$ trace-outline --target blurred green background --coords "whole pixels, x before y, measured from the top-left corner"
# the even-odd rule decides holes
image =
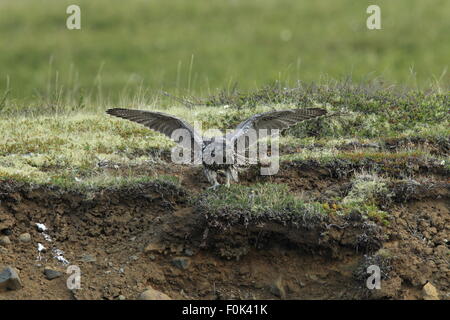
[[[277,80],[293,85],[296,80],[317,81],[330,77],[337,79],[350,76],[354,82],[378,76],[391,83],[423,88],[431,84],[447,87],[450,83],[447,71],[450,53],[450,0],[379,0],[375,1],[335,0],[306,1],[292,0],[151,0],[78,0],[0,0],[0,98],[4,104],[17,104],[49,99],[58,99],[68,102],[95,97],[99,103],[123,103],[139,94],[145,99],[162,89],[176,95],[190,94],[205,95],[219,88],[228,88],[237,83],[242,90],[249,90]],[[382,30],[370,30],[366,28],[367,6],[374,3],[381,7]],[[66,9],[71,3],[81,6],[81,30],[67,30],[66,25]]]

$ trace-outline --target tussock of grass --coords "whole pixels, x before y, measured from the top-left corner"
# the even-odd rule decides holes
[[[389,191],[385,180],[375,174],[367,174],[363,173],[354,176],[352,187],[346,197],[332,204],[315,202],[308,202],[293,195],[286,184],[257,184],[249,186],[237,185],[231,185],[229,189],[223,186],[218,190],[208,190],[192,201],[198,212],[206,216],[209,224],[214,227],[226,228],[233,225],[247,225],[270,221],[286,225],[293,225],[308,228],[312,228],[320,222],[326,221],[328,214],[335,214],[343,216],[354,215],[360,216],[364,219],[369,219],[379,223],[389,224],[389,213],[380,209],[378,202],[379,198],[388,195]]]
[[[250,186],[238,185],[233,185],[228,188],[222,186],[218,191],[211,190],[207,191],[199,196],[194,202],[197,210],[206,216],[212,225],[225,227],[231,225],[240,223],[246,225],[252,222],[265,221],[273,221],[285,224],[290,223],[307,227],[313,226],[315,222],[320,221],[325,218],[326,212],[321,204],[315,203],[307,203],[291,194],[287,185],[281,184],[258,184]]]

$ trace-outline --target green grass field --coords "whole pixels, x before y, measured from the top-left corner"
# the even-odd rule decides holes
[[[354,82],[381,77],[391,83],[424,88],[431,86],[448,89],[450,78],[446,72],[449,62],[450,2],[446,0],[417,0],[375,1],[381,8],[382,30],[371,31],[366,28],[366,7],[374,2],[344,0],[330,1],[247,0],[147,1],[142,0],[122,1],[114,0],[76,1],[81,8],[81,30],[66,30],[66,7],[74,1],[58,0],[22,0],[18,1],[0,1],[0,36],[2,43],[0,54],[0,109],[13,109],[28,106],[70,106],[77,108],[88,106],[151,104],[161,89],[176,95],[188,94],[205,96],[219,89],[231,88],[236,82],[242,90],[253,90],[276,80],[293,85],[297,80],[321,82],[328,78],[352,77]]]

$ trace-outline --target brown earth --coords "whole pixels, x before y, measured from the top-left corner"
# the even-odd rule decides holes
[[[224,229],[224,222],[205,216],[188,199],[208,186],[199,169],[180,166],[160,168],[160,173],[176,175],[182,179],[181,187],[155,182],[122,189],[106,189],[83,193],[64,191],[54,187],[35,187],[10,181],[0,181],[0,231],[10,237],[12,244],[0,246],[0,265],[9,265],[18,269],[24,287],[20,290],[0,292],[0,299],[117,299],[121,296],[134,300],[147,288],[152,287],[176,299],[424,299],[422,287],[429,282],[438,290],[440,299],[450,299],[449,239],[450,235],[450,186],[447,172],[416,165],[413,183],[399,182],[390,186],[394,195],[384,204],[391,217],[388,226],[354,216],[331,216],[325,220],[307,224],[282,223],[275,220],[252,221],[247,225],[230,220]],[[345,195],[354,167],[342,164],[325,166],[307,163],[284,165],[276,177],[260,178],[252,168],[242,174],[243,183],[253,183],[260,180],[287,183],[292,191],[315,200],[324,199],[332,195]],[[66,266],[53,257],[51,247],[62,250],[67,261],[81,268],[81,290],[68,290],[66,284]],[[366,267],[371,264],[380,265],[383,275],[380,290],[368,290],[365,284],[367,277]],[[63,271],[63,277],[48,281],[43,274],[44,266]],[[35,223],[44,223],[53,242],[46,241],[43,234],[37,230]],[[24,231],[31,234],[32,242],[22,243],[17,239]],[[37,243],[42,243],[47,249],[38,260]],[[394,167],[378,166],[383,172],[397,173]]]

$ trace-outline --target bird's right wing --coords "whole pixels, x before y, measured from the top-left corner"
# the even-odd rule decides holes
[[[178,129],[184,129],[188,130],[194,142],[201,146],[202,146],[202,138],[194,128],[190,124],[179,118],[171,115],[160,112],[118,108],[114,108],[105,111],[110,115],[122,118],[141,124],[153,130],[161,133],[171,138],[174,131]]]

